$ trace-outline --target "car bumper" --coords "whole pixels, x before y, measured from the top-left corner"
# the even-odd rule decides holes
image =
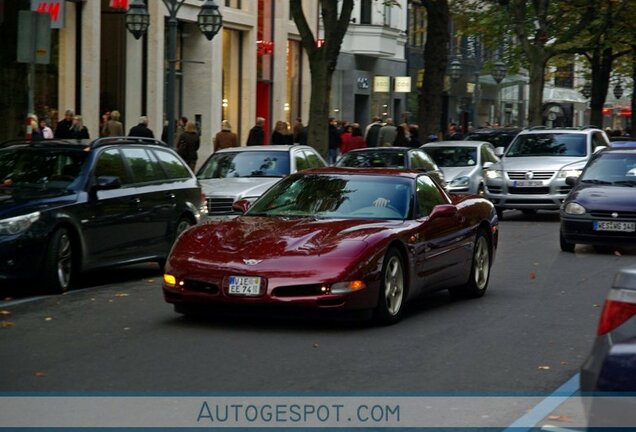
[[[602,246],[605,245],[636,245],[636,232],[604,231],[598,231],[594,230],[594,221],[607,220],[603,218],[595,218],[591,216],[587,216],[574,217],[561,213],[561,229],[566,241],[570,243],[596,245]],[[619,219],[615,221],[626,222],[636,222],[635,220]]]
[[[564,179],[553,180],[548,182],[542,187],[515,187],[513,181],[500,179],[489,179],[486,184],[486,198],[490,200],[496,206],[500,208],[517,209],[539,209],[552,210],[559,209],[565,198],[571,189],[571,187],[565,184]]]
[[[46,243],[43,239],[33,237],[27,233],[16,236],[0,236],[0,281],[6,280],[31,279],[39,275],[46,249]]]

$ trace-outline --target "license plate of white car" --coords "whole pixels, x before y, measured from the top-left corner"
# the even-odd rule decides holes
[[[636,231],[636,222],[606,221],[593,221],[593,229],[596,231],[607,231],[628,232],[632,232]]]
[[[230,276],[229,279],[228,293],[232,295],[253,296],[260,295],[261,291],[261,277],[232,276]]]
[[[543,181],[539,180],[526,180],[522,181],[514,181],[513,184],[514,187],[540,187],[544,186]]]

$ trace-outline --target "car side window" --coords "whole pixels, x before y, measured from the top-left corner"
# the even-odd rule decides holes
[[[151,158],[145,148],[123,148],[122,152],[127,161],[132,171],[135,183],[146,183],[165,179],[165,175],[162,171],[161,166],[158,161]]]
[[[497,163],[499,159],[498,158],[495,153],[495,148],[490,145],[485,145],[482,147],[484,153],[482,154],[482,163],[487,162]],[[485,157],[484,159],[483,157],[484,155]]]
[[[114,176],[119,177],[121,185],[129,185],[131,182],[122,157],[118,149],[108,149],[100,154],[96,163],[94,171],[94,177],[97,178],[103,176]]]
[[[447,203],[442,194],[434,182],[428,176],[425,175],[418,177],[416,193],[417,201],[418,217],[424,217],[429,215],[434,207],[440,204],[445,204]]]
[[[602,133],[598,132],[597,132],[593,134],[592,139],[592,150],[594,151],[597,147],[601,146],[608,146],[608,142],[605,139]]]
[[[296,167],[296,171],[301,171],[309,168],[308,160],[306,159],[305,154],[301,151],[297,151],[294,155],[295,163]]]
[[[161,165],[163,169],[166,173],[169,179],[180,179],[189,178],[190,174],[188,170],[184,164],[174,155],[167,151],[155,149],[153,151],[159,160]]]
[[[324,167],[325,165],[315,152],[309,150],[305,150],[304,153],[306,157],[308,164],[310,168],[317,168]]]

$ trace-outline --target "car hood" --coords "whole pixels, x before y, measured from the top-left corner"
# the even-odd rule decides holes
[[[241,177],[237,178],[200,179],[199,182],[201,184],[203,193],[208,197],[217,196],[230,197],[234,197],[238,199],[246,197],[257,197],[261,195],[273,185],[282,179],[281,177]]]
[[[576,165],[581,163],[586,158],[576,157],[517,157],[505,158],[500,162],[492,167],[490,169],[500,169],[499,166],[503,166],[506,171],[526,171],[530,170],[534,171],[538,170],[543,171],[557,171],[568,165]]]
[[[636,207],[636,188],[632,187],[611,186],[580,183],[571,191],[566,202],[577,202],[589,211],[624,211],[633,212]]]
[[[42,190],[15,188],[0,188],[0,219],[4,219],[34,212],[71,204],[77,201],[78,193],[65,190]]]
[[[440,167],[444,175],[446,182],[450,182],[456,178],[464,176],[470,176],[474,171],[476,167],[472,166],[473,167]]]

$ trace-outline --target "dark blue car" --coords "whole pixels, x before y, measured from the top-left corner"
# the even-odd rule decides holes
[[[560,244],[562,251],[573,252],[576,244],[589,244],[602,249],[612,246],[624,245],[631,246],[636,245],[636,148],[630,149],[613,148],[597,152],[590,160],[579,178],[568,177],[565,182],[573,187],[563,202],[560,213],[561,219]]]
[[[176,236],[199,220],[204,203],[199,184],[191,171],[175,151],[154,140],[121,137],[102,139],[92,142],[74,142],[57,140],[8,142],[0,145],[0,285],[10,280],[29,279],[52,292],[62,292],[68,289],[77,273],[84,270],[145,261],[164,262]]]

